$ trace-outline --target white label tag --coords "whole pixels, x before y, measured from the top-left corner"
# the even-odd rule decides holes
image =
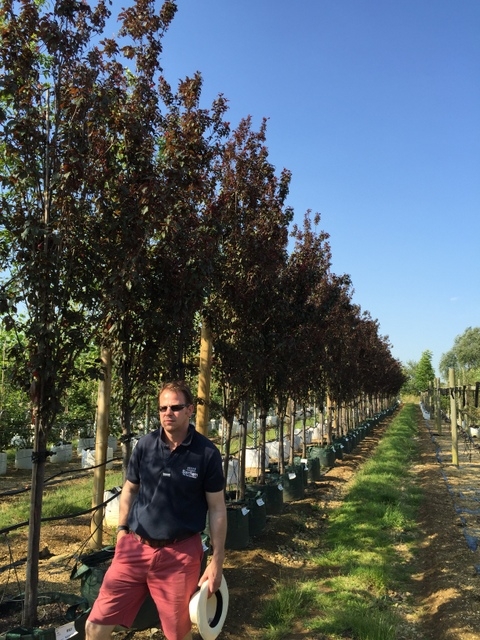
[[[74,636],[78,633],[75,627],[74,622],[70,622],[57,628],[55,628],[55,632],[56,640],[66,640]]]
[[[306,458],[302,458],[301,461],[302,464],[307,465],[308,461],[308,459]]]
[[[278,486],[278,490],[283,491],[283,487],[280,483]]]
[[[249,513],[249,509],[245,507],[243,507],[242,510],[242,515],[245,516]]]
[[[288,474],[289,479],[292,480],[296,478],[296,473],[294,472],[292,472]]]
[[[258,498],[256,501],[258,506],[263,506],[265,504],[262,498]]]

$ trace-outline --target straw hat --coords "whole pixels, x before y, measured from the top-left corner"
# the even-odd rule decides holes
[[[197,625],[200,634],[204,640],[215,640],[221,631],[225,621],[228,609],[229,599],[229,595],[227,585],[223,575],[220,588],[208,599],[208,581],[203,582],[199,590],[190,599],[189,610],[190,618],[192,623]]]

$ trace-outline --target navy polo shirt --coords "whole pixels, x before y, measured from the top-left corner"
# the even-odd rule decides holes
[[[134,449],[128,466],[126,479],[141,486],[129,514],[128,527],[142,537],[154,539],[171,539],[204,531],[208,508],[205,493],[224,490],[224,476],[220,452],[212,442],[189,425],[187,436],[183,443],[171,451],[161,437],[162,427],[140,438]]]

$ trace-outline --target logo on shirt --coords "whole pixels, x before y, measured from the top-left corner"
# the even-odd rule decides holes
[[[187,477],[195,479],[198,478],[198,473],[195,467],[188,467],[182,471],[182,474]]]

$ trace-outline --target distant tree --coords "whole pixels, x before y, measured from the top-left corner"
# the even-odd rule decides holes
[[[379,325],[377,321],[370,318],[369,314],[364,313],[362,326],[365,337],[363,342],[364,348],[363,355],[360,359],[360,377],[363,382],[362,388],[365,393],[371,397],[384,398],[390,398],[398,394],[405,380],[400,362],[391,355],[391,345],[387,337],[379,334]]]
[[[448,381],[449,373],[449,369],[452,368],[458,372],[459,368],[458,358],[454,348],[453,348],[442,355],[439,363],[439,367],[440,373],[442,377],[445,381]]]
[[[415,371],[415,388],[420,392],[427,390],[430,382],[433,382],[435,378],[435,372],[432,365],[432,352],[429,350],[425,350],[422,354]]]
[[[12,438],[16,433],[22,436],[31,437],[30,415],[31,411],[29,400],[24,391],[15,384],[15,375],[16,361],[9,355],[11,346],[17,344],[17,337],[13,331],[7,331],[0,329],[0,348],[1,368],[0,391],[0,452],[10,447]]]
[[[419,394],[415,384],[415,374],[418,364],[418,362],[412,360],[408,360],[402,367],[403,374],[405,378],[405,381],[402,387],[401,394],[411,395],[410,394],[414,395]]]
[[[480,368],[480,327],[470,327],[465,330],[465,332],[455,340],[455,349],[459,364],[468,370]]]
[[[98,382],[95,375],[98,370],[98,353],[97,346],[92,342],[78,357],[75,362],[75,369],[76,373],[62,398],[62,411],[58,417],[58,423],[53,426],[52,437],[59,439],[65,439],[69,441],[78,436],[84,437],[93,435],[94,429],[97,400]]]
[[[440,362],[440,372],[445,379],[448,379],[448,369],[453,368],[458,372],[463,371],[467,382],[473,382],[480,370],[480,327],[468,327],[464,332],[456,337],[452,349],[446,353],[442,355]]]

